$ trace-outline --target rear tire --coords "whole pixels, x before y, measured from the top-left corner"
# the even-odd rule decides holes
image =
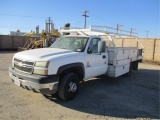
[[[79,85],[79,76],[77,74],[73,73],[68,73],[64,75],[60,81],[58,89],[58,94],[61,99],[65,101],[67,101],[73,99],[76,95],[78,91]]]

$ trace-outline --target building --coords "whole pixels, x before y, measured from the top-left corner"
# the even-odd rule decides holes
[[[10,31],[10,35],[13,36],[21,36],[26,33],[24,32],[20,32],[20,30],[16,30],[18,31]]]

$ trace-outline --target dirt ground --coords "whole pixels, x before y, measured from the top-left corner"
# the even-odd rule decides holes
[[[140,63],[138,72],[134,70],[131,77],[123,77],[123,76],[116,78],[96,78],[92,79],[80,84],[80,90],[76,98],[68,102],[61,101],[58,97],[45,97],[38,93],[32,93],[34,92],[19,87],[13,83],[9,77],[8,72],[8,66],[11,65],[11,59],[14,53],[15,52],[4,51],[6,52],[0,52],[0,120],[36,120],[70,120],[74,119],[79,120],[93,120],[122,119],[160,119],[160,111],[159,107],[160,103],[159,97],[160,95],[159,91],[160,83],[160,66],[151,64]]]

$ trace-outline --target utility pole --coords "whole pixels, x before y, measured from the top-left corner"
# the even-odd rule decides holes
[[[146,39],[148,37],[148,33],[151,31],[145,31],[146,33]]]
[[[119,28],[124,25],[118,24],[117,25],[117,34],[119,34]]]
[[[136,30],[136,28],[131,28],[130,36],[131,35],[132,35],[133,30]]]
[[[86,17],[90,17],[87,15],[87,12],[90,12],[86,10],[84,11],[82,17],[83,15],[85,19],[84,22],[84,28],[86,28]]]

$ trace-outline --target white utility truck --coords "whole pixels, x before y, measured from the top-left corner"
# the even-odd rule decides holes
[[[125,74],[130,75],[133,70],[138,70],[138,62],[142,60],[143,45],[140,43],[136,34],[131,31],[126,31],[104,26],[92,26],[88,29],[68,28],[60,28],[60,33],[70,33],[70,35],[62,36],[48,48],[44,48],[34,49],[16,53],[13,57],[12,62],[12,66],[9,67],[9,75],[14,83],[17,85],[30,90],[44,94],[54,94],[58,93],[59,97],[63,100],[69,100],[75,97],[79,88],[79,82],[93,77],[104,75],[112,77],[117,77]],[[115,47],[114,38],[122,38],[126,37],[135,39],[141,48],[137,47]]]

